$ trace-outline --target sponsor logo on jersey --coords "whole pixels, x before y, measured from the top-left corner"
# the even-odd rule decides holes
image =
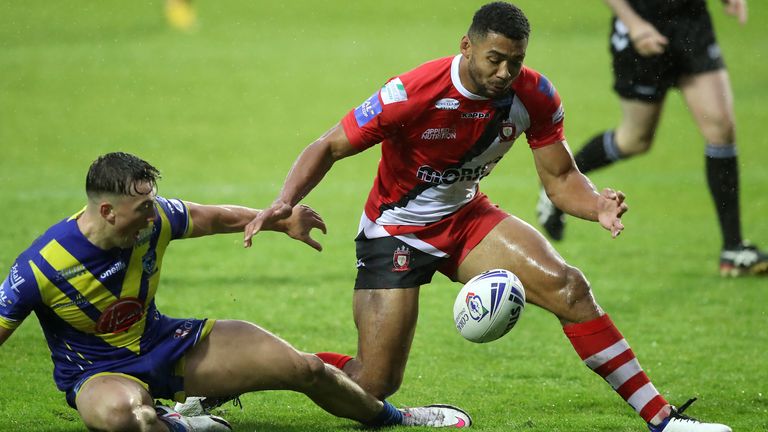
[[[406,91],[404,86],[400,79],[401,78],[394,78],[382,87],[380,92],[382,103],[386,105],[393,103],[405,101],[408,99]]]
[[[430,128],[422,132],[421,139],[426,140],[437,140],[456,139],[456,130],[452,128]]]
[[[397,272],[401,272],[410,270],[409,263],[410,265],[410,257],[411,253],[410,249],[406,246],[400,246],[394,251],[393,258],[393,267],[392,271]]]
[[[462,112],[461,114],[461,118],[464,119],[487,119],[491,117],[491,113],[489,112]]]
[[[74,300],[64,303],[59,303],[51,305],[51,309],[57,309],[74,306],[78,306],[88,303],[88,301],[82,294],[78,294]]]
[[[57,276],[61,279],[68,280],[76,277],[86,273],[87,269],[82,264],[78,264],[64,269],[57,272]]]
[[[517,133],[515,124],[512,122],[504,120],[501,124],[499,132],[499,137],[501,141],[506,141],[515,140]]]
[[[481,320],[489,313],[488,309],[484,307],[481,297],[472,292],[468,292],[465,300],[470,317],[474,320],[479,322]]]
[[[442,110],[454,110],[458,109],[460,104],[458,100],[451,98],[444,98],[439,100],[435,104],[435,108]]]
[[[362,127],[382,112],[382,107],[378,97],[378,91],[370,97],[354,110],[354,114],[359,127]]]
[[[555,91],[554,87],[548,79],[543,75],[541,75],[539,81],[537,89],[540,93],[544,94],[547,98],[551,99],[555,96]]]
[[[16,263],[12,266],[10,275],[8,279],[10,286],[9,284],[10,289],[14,291],[19,294],[18,286],[19,286],[25,282],[25,279],[19,274],[19,270],[18,263]]]
[[[417,169],[416,176],[421,181],[437,185],[444,184],[452,184],[461,181],[477,181],[489,175],[494,166],[503,158],[501,156],[488,163],[472,168],[465,167],[459,168],[449,168],[443,171],[437,170],[427,165],[422,165]]]
[[[171,213],[175,213],[174,207],[179,213],[184,213],[184,206],[182,202],[180,200],[176,199],[171,199],[167,201],[172,205],[170,206]]]
[[[9,300],[5,291],[7,284],[7,280],[4,280],[2,284],[0,284],[0,306],[5,307],[7,303],[8,305],[12,304],[11,300]]]
[[[562,104],[560,104],[560,105],[556,111],[552,116],[552,124],[556,124],[562,121],[564,117],[564,109]]]
[[[127,266],[123,260],[119,260],[110,267],[106,271],[102,272],[99,276],[100,279],[104,280],[126,268]]]
[[[128,330],[132,325],[140,320],[144,312],[144,305],[139,299],[132,297],[118,299],[114,302],[103,311],[96,324],[95,329],[98,333],[118,333]]]

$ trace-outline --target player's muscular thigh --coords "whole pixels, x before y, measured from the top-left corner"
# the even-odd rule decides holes
[[[580,322],[599,316],[599,308],[591,294],[588,283],[579,270],[567,264],[542,235],[528,224],[511,215],[496,226],[465,259],[460,266],[458,272],[459,280],[464,283],[481,272],[495,268],[503,268],[511,271],[519,277],[525,287],[528,301],[552,312],[565,322]]]

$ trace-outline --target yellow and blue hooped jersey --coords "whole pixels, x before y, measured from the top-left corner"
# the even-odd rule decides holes
[[[142,231],[136,244],[130,249],[103,250],[89,242],[77,227],[77,218],[82,211],[52,226],[18,257],[0,288],[0,326],[15,330],[31,312],[35,312],[46,337],[54,364],[54,380],[60,390],[70,389],[83,373],[94,370],[104,370],[137,359],[160,343],[161,317],[155,306],[154,298],[158,285],[163,255],[171,240],[187,237],[193,230],[188,207],[180,200],[157,197],[155,208],[156,217],[149,227]]]

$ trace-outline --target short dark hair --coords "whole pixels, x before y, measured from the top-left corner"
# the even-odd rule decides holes
[[[497,33],[513,40],[523,40],[528,38],[530,33],[530,25],[528,20],[523,11],[516,6],[509,3],[497,1],[482,6],[475,14],[471,25],[468,31],[468,36],[473,40],[484,39],[489,32]]]
[[[154,189],[158,180],[161,176],[159,170],[147,162],[131,154],[120,152],[114,152],[102,155],[91,164],[86,179],[86,192],[89,198],[106,193],[132,196],[145,194],[137,190],[137,182],[148,182]]]

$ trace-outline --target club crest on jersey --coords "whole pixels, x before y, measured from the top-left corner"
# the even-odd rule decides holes
[[[499,137],[501,141],[509,141],[513,140],[516,136],[516,128],[513,122],[507,121],[503,121],[500,128],[499,133]]]
[[[153,275],[157,270],[156,265],[157,259],[156,254],[154,250],[150,250],[148,253],[143,256],[142,261],[142,265],[144,273],[148,276]]]
[[[455,110],[459,108],[460,103],[458,100],[451,98],[444,98],[439,100],[435,104],[435,108],[442,110]]]
[[[484,318],[490,312],[483,305],[481,297],[472,292],[468,292],[465,300],[470,317],[474,320],[478,322]]]
[[[395,251],[393,255],[393,267],[392,271],[399,272],[406,271],[410,270],[410,257],[411,253],[410,249],[406,246],[399,246]]]

